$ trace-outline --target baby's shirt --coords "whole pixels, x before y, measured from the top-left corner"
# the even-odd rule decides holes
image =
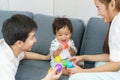
[[[58,47],[60,44],[57,39],[54,39],[51,43],[50,52],[51,58],[51,62],[54,62],[53,52],[58,49]],[[63,49],[60,54],[59,56],[61,56],[62,60],[67,59],[71,57],[71,55],[68,49]],[[67,46],[70,46],[73,50],[74,48],[75,53],[77,53],[77,50],[74,44],[73,40],[70,39],[67,44],[69,45]]]

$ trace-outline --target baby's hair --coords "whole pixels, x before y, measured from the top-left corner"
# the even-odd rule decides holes
[[[72,34],[72,25],[71,21],[67,18],[61,17],[56,17],[52,25],[53,29],[53,33],[56,34],[56,30],[57,31],[62,28],[64,27],[68,27],[68,28]]]

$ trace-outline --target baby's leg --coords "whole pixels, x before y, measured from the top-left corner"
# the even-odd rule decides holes
[[[65,68],[62,69],[62,74],[66,76],[69,76],[69,73],[67,69]]]

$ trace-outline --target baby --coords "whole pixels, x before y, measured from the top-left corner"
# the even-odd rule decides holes
[[[50,53],[51,57],[51,61],[50,63],[52,68],[54,68],[57,63],[58,65],[58,63],[62,65],[63,67],[63,69],[62,70],[64,75],[69,75],[68,71],[67,70],[63,65],[63,61],[71,57],[72,56],[74,56],[77,52],[77,50],[74,44],[73,40],[70,39],[72,34],[72,24],[70,20],[66,18],[62,18],[59,17],[55,18],[55,19],[53,23],[53,32],[55,36],[55,39],[51,42]]]

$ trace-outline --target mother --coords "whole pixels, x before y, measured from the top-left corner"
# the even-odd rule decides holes
[[[107,61],[109,62],[105,64],[98,67],[93,68],[89,69],[84,69],[80,67],[75,64],[74,65],[75,67],[71,69],[69,69],[69,71],[71,74],[70,78],[68,79],[71,80],[118,80],[120,77],[119,78],[120,74],[120,71],[119,73],[120,67],[120,35],[119,37],[120,31],[120,0],[94,0],[94,2],[98,10],[98,15],[102,17],[103,17],[104,22],[109,23],[110,23],[110,27],[108,32],[108,36],[107,34],[104,46],[104,50],[109,54],[93,55],[89,55],[77,56],[71,57],[73,58],[69,59],[75,63],[82,61]]]

